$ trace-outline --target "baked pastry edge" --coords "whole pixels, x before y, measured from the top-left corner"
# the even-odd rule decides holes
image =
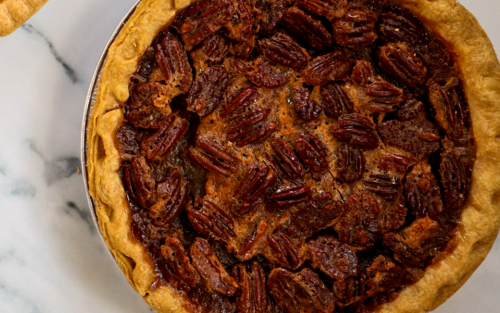
[[[424,277],[418,282],[402,291],[396,300],[380,307],[379,312],[424,312],[432,310],[448,299],[465,282],[484,259],[494,243],[500,224],[500,188],[500,171],[498,156],[500,151],[500,65],[490,41],[472,14],[454,0],[439,0],[431,2],[424,0],[393,0],[411,11],[425,22],[426,26],[432,29],[451,45],[456,61],[461,69],[465,93],[468,100],[477,148],[477,153],[473,173],[470,198],[464,209],[457,236],[449,245],[456,245],[455,249],[444,259],[426,269]],[[89,192],[96,202],[96,210],[102,235],[120,267],[131,284],[157,312],[184,312],[176,290],[167,286],[152,288],[155,279],[153,263],[140,243],[132,237],[130,226],[130,210],[124,188],[117,172],[120,165],[118,153],[114,145],[115,134],[124,119],[120,105],[125,103],[129,96],[128,91],[129,78],[136,70],[138,61],[159,31],[174,18],[175,12],[189,5],[190,0],[143,0],[110,47],[103,70],[96,101],[87,131]]]

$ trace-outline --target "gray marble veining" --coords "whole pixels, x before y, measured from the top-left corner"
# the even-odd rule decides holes
[[[44,163],[44,176],[48,185],[50,185],[59,180],[63,179],[68,178],[77,173],[81,163],[80,158],[72,156],[68,157],[58,157],[57,159],[53,160],[48,159],[38,148],[36,144],[33,140],[27,140],[30,150],[34,152]]]
[[[24,23],[21,27],[27,32],[36,36],[40,38],[45,42],[56,61],[63,67],[65,72],[68,77],[73,83],[77,83],[79,79],[76,74],[74,69],[67,63],[63,59],[59,54],[54,45],[45,35],[38,30],[32,25],[28,23]]]
[[[16,311],[18,312],[35,313],[39,313],[41,312],[37,306],[35,302],[34,302],[25,294],[18,290],[10,288],[10,287],[5,285],[0,282],[0,295],[7,298],[8,303],[2,308],[7,310],[12,309],[14,310],[22,309],[22,311]],[[15,305],[15,307],[10,305]],[[13,311],[11,312],[17,312]]]
[[[0,177],[2,178],[0,181],[0,194],[3,194],[5,196],[16,196],[28,198],[33,198],[36,194],[36,188],[31,184],[23,178],[13,177],[11,175],[8,171],[6,166],[0,164]]]
[[[71,201],[67,201],[64,210],[68,215],[75,214],[83,221],[88,225],[91,232],[97,231],[91,215],[89,211],[86,203],[82,206],[78,206],[75,202]]]

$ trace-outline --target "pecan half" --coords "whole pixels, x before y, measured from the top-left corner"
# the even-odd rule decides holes
[[[269,198],[274,201],[279,208],[284,208],[302,203],[307,201],[312,194],[312,190],[307,186],[297,186],[299,187],[294,187],[286,189],[279,190],[272,194]]]
[[[182,38],[185,45],[186,50],[190,51],[207,37],[211,34],[219,30],[231,17],[235,9],[231,1],[227,0],[203,0],[189,6],[178,14],[176,16],[172,26]]]
[[[334,281],[332,290],[334,296],[336,300],[336,305],[341,308],[349,306],[356,308],[356,306],[366,295],[366,289],[365,285],[363,281],[357,278],[351,276],[343,280],[338,280]]]
[[[379,165],[383,170],[388,171],[393,171],[399,174],[405,174],[410,166],[418,162],[418,159],[411,157],[406,157],[401,155],[395,154],[390,154],[385,156],[380,160]]]
[[[264,35],[268,35],[274,32],[277,26],[281,20],[283,15],[285,11],[286,1],[284,0],[249,0],[252,6],[256,8],[256,17],[258,28],[258,32]]]
[[[295,111],[299,117],[305,121],[310,121],[314,120],[318,118],[322,110],[322,108],[317,102],[310,99],[311,93],[307,88],[301,87],[293,90],[293,94],[291,99],[295,109]]]
[[[229,71],[234,75],[239,76],[247,74],[249,70],[249,65],[240,59],[235,57],[228,57],[230,58],[226,58]]]
[[[152,175],[152,172],[144,157],[141,156],[137,157],[133,157],[129,166],[123,168],[123,182],[129,198],[135,203],[139,205],[143,208],[145,208],[153,204],[156,200],[156,183]]]
[[[279,32],[272,37],[260,40],[258,50],[263,55],[273,62],[295,69],[303,69],[307,64],[308,60],[308,56],[304,49],[294,40],[290,36],[283,32]]]
[[[333,24],[333,32],[336,42],[341,45],[353,48],[371,45],[377,38],[377,35],[374,30],[375,24],[378,18],[378,14],[373,11],[360,8],[351,8],[345,15]]]
[[[363,154],[361,150],[350,146],[345,144],[339,146],[338,153],[338,158],[337,165],[339,176],[342,181],[346,183],[352,183],[361,179],[365,171],[365,166],[366,162]]]
[[[339,240],[350,245],[358,246],[360,248],[369,248],[373,246],[380,233],[380,227],[379,214],[380,210],[376,200],[371,194],[365,193],[361,195],[351,194],[346,200],[344,212],[339,222],[335,225],[335,229],[339,235]]]
[[[210,68],[205,72],[194,83],[188,95],[187,101],[188,103],[188,110],[199,114],[201,118],[203,118],[211,114],[220,104],[223,100],[224,94],[229,84],[229,78],[226,69],[222,66],[215,66]]]
[[[193,81],[193,74],[186,52],[184,48],[176,36],[169,32],[161,31],[153,44],[155,52],[155,59],[161,70],[165,79],[165,84],[168,89],[168,95],[171,99],[180,94],[183,94],[189,91]]]
[[[188,152],[189,158],[203,167],[208,170],[225,176],[228,176],[233,173],[237,173],[239,171],[238,167],[242,161],[228,152],[223,146],[213,141],[210,141],[206,139],[196,138],[196,148],[191,147]]]
[[[320,93],[323,99],[322,104],[325,110],[325,114],[330,117],[336,119],[343,113],[352,113],[354,109],[354,105],[348,96],[343,89],[341,84],[337,83],[331,83],[326,85],[321,86]]]
[[[335,51],[322,55],[316,57],[309,62],[308,66],[304,69],[304,73],[303,77],[305,82],[310,85],[323,85],[327,83],[344,79],[349,73],[352,67],[351,62],[340,49],[336,49]]]
[[[422,279],[425,273],[425,271],[421,269],[417,268],[405,268],[406,274],[406,281],[411,284],[418,282],[421,278]]]
[[[225,27],[228,31],[227,32],[227,36],[231,39],[237,42],[241,43],[247,41],[252,34],[253,24],[253,20],[249,9],[246,4],[243,0],[232,0],[235,9],[229,20],[225,25]]]
[[[239,313],[265,313],[267,309],[266,278],[264,270],[258,261],[253,260],[248,267],[240,263],[233,268],[233,275],[240,287],[240,290],[236,299],[236,303]]]
[[[443,210],[443,206],[440,189],[437,181],[434,175],[432,174],[430,165],[426,163],[422,162],[413,167],[412,171],[406,175],[406,178],[404,184],[404,195],[409,208],[410,208],[412,213],[419,218],[428,215],[432,218],[437,217]]]
[[[252,232],[245,240],[239,249],[235,256],[241,261],[246,261],[254,257],[257,253],[260,245],[269,227],[268,223],[264,220],[261,220],[257,226]]]
[[[459,96],[455,88],[450,88],[448,89],[436,83],[429,86],[429,100],[436,113],[435,118],[440,128],[443,129],[447,136],[455,142],[463,140],[466,135],[466,128],[465,124],[466,116],[466,109]]]
[[[274,88],[282,86],[288,83],[290,79],[288,75],[281,73],[277,68],[270,65],[266,63],[260,58],[253,61],[257,69],[256,73],[249,76],[248,79],[253,85],[257,87],[261,87]]]
[[[170,108],[168,105],[169,99],[167,96],[166,87],[162,84],[151,82],[139,84],[132,90],[131,95],[124,109],[125,113],[125,119],[136,128],[149,129],[160,129],[165,121],[171,112]]]
[[[231,237],[235,237],[236,235],[234,231],[234,220],[229,216],[213,202],[205,199],[197,199],[194,206],[188,205],[186,209],[187,215],[189,220],[197,232],[206,237],[209,237],[221,242],[228,243]]]
[[[306,267],[298,273],[294,274],[284,269],[277,268],[272,270],[269,276],[267,284],[269,292],[273,298],[277,306],[284,312],[295,313],[311,312],[320,313],[333,312],[334,308],[334,299],[332,294],[326,287],[317,274]]]
[[[233,296],[239,287],[237,283],[226,271],[215,254],[209,243],[205,239],[197,238],[196,239],[190,248],[190,254],[194,268],[198,271],[208,290],[213,292],[217,292],[224,295],[229,296]]]
[[[324,283],[320,278],[315,272],[308,268],[305,268],[296,274],[296,277],[301,281],[302,285],[308,289],[310,293],[317,298],[314,302],[314,306],[317,312],[333,312],[335,307],[333,294],[328,290]]]
[[[150,79],[151,75],[157,67],[155,56],[154,47],[149,47],[144,53],[142,57],[140,58],[138,67],[135,73],[131,75],[130,82],[131,84],[129,89],[134,89],[130,87],[134,86],[138,84],[145,83]]]
[[[159,270],[168,282],[174,287],[188,292],[198,284],[200,280],[200,277],[194,268],[181,242],[176,237],[166,237],[164,246],[161,246],[161,254],[163,258],[159,263]]]
[[[252,87],[247,87],[237,94],[226,106],[219,116],[222,118],[226,118],[230,116],[236,115],[239,113],[241,114],[244,109],[256,101],[259,95],[256,89]]]
[[[129,124],[123,123],[118,129],[116,133],[116,138],[117,142],[116,146],[119,153],[122,158],[126,155],[140,155],[140,149],[138,140],[142,134],[142,133]]]
[[[357,60],[352,70],[351,77],[351,78],[354,82],[360,86],[364,87],[368,87],[369,85],[370,84],[374,82],[373,70],[372,69],[371,63],[366,60]]]
[[[397,147],[417,155],[426,154],[424,155],[430,154],[436,151],[440,148],[439,136],[439,132],[438,128],[424,117],[422,116],[415,119],[405,121],[391,120],[382,123],[379,127],[379,133],[385,144]]]
[[[229,141],[236,142],[236,146],[241,147],[251,144],[257,144],[269,138],[276,129],[276,121],[270,121],[264,124],[263,122],[268,116],[271,110],[263,108],[255,108],[249,112],[241,115],[233,121],[231,126],[227,129],[227,138]]]
[[[348,5],[347,0],[293,0],[294,4],[313,15],[326,17],[330,21],[341,17],[346,13]]]
[[[410,44],[421,43],[424,39],[426,31],[419,21],[397,12],[389,11],[383,11],[380,16],[380,21],[378,25],[377,30],[381,38],[387,41],[398,42],[398,41]]]
[[[309,43],[314,48],[320,50],[324,50],[332,45],[332,36],[322,24],[321,22],[312,18],[312,17],[296,7],[291,7],[285,11],[281,22],[286,31],[295,37]]]
[[[403,121],[411,120],[416,118],[422,115],[425,115],[425,107],[423,103],[415,99],[411,99],[401,106],[396,115],[398,120]]]
[[[364,149],[376,149],[379,145],[379,139],[375,131],[375,126],[370,118],[352,113],[354,114],[345,114],[340,117],[339,121],[339,125],[333,132],[334,137],[341,142],[345,142],[354,147]]]
[[[175,220],[185,207],[188,200],[189,188],[189,184],[182,174],[180,167],[171,167],[166,178],[163,182],[159,183],[157,187],[157,193],[158,199],[155,204],[149,208],[149,216],[155,225],[165,227]]]
[[[271,169],[263,164],[258,164],[258,163],[249,167],[249,168],[245,176],[237,190],[237,197],[240,202],[240,206],[236,209],[235,213],[239,215],[243,215],[253,210],[255,207],[263,202],[263,198],[274,186],[276,182],[276,177]]]
[[[402,263],[407,266],[412,267],[420,267],[424,265],[429,258],[430,254],[429,248],[429,244],[438,234],[440,230],[439,224],[428,217],[424,217],[416,220],[406,228],[398,233],[388,233],[383,236],[383,244],[393,251],[395,260]]]
[[[173,113],[166,120],[163,126],[155,132],[143,137],[141,141],[141,152],[149,161],[160,162],[165,156],[169,152],[177,145],[184,135],[189,127],[189,122]]]
[[[315,269],[319,270],[333,279],[338,280],[342,280],[350,276],[357,276],[359,272],[359,266],[358,259],[355,252],[347,245],[344,244],[339,241],[332,235],[321,235],[307,242],[308,249],[311,259],[311,266]]]
[[[364,179],[363,181],[366,189],[374,193],[387,200],[394,200],[395,194],[396,196],[401,186],[400,178],[397,176],[391,176],[387,174],[370,174],[369,178]]]
[[[440,173],[442,180],[445,208],[449,211],[454,212],[462,208],[465,204],[470,187],[470,180],[471,170],[462,162],[457,154],[452,150],[446,150],[441,155]]]
[[[305,174],[304,170],[299,158],[298,158],[290,144],[281,139],[274,138],[271,142],[271,144],[276,154],[269,157],[269,159],[276,169],[283,173],[287,178],[293,180],[302,178]]]
[[[409,87],[415,87],[424,83],[425,83],[427,75],[427,69],[422,60],[412,48],[406,44],[402,43],[389,43],[385,46],[381,47],[377,54],[380,68],[386,73],[390,75],[402,83]]]
[[[401,104],[405,101],[405,95],[403,90],[399,88],[392,84],[386,82],[372,83],[367,89],[366,93],[370,98],[370,111],[374,112],[383,113],[393,112],[397,110]]]
[[[226,296],[222,294],[212,292],[200,285],[192,290],[188,295],[193,304],[197,306],[198,312],[236,312],[237,308],[234,299]]]
[[[224,37],[218,33],[214,33],[206,38],[200,46],[200,47],[190,53],[192,59],[196,69],[201,69],[204,65],[208,65],[208,66],[221,63],[224,57],[229,53],[230,49],[230,42]]]
[[[331,193],[326,192],[315,196],[292,217],[287,232],[290,238],[304,240],[310,237],[321,230],[334,225],[338,220],[344,208],[342,201],[333,201]]]
[[[383,255],[378,255],[374,260],[372,264],[366,269],[367,277],[366,282],[369,294],[374,294],[380,292],[385,292],[392,291],[397,288],[401,287],[406,275],[405,270],[401,266],[396,264],[393,260],[388,257]]]
[[[283,266],[289,269],[294,270],[298,269],[302,265],[303,261],[299,255],[299,251],[290,238],[285,234],[281,232],[275,235],[270,235],[266,238],[271,251],[272,256],[268,256],[269,259],[273,260],[273,259]]]
[[[321,140],[314,136],[306,132],[297,135],[296,142],[297,153],[302,161],[308,169],[315,173],[324,174],[329,168],[328,162],[326,158],[328,151],[325,145]]]
[[[383,233],[391,231],[396,231],[406,223],[406,218],[408,210],[406,206],[406,202],[404,197],[400,196],[396,201],[392,202],[388,202],[382,207],[380,216],[381,218],[381,225]]]

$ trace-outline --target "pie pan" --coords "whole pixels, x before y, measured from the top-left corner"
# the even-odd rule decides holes
[[[434,30],[446,40],[451,42],[464,78],[464,89],[469,101],[473,125],[473,129],[477,142],[477,158],[473,173],[472,189],[468,203],[464,210],[456,239],[457,246],[446,259],[427,268],[424,277],[416,284],[402,291],[396,300],[380,308],[380,312],[422,312],[434,309],[452,295],[469,277],[486,256],[496,237],[500,223],[498,202],[500,193],[500,170],[498,163],[500,128],[500,67],[489,41],[473,16],[455,1],[442,0],[430,2],[419,0],[397,0],[401,5],[419,15]],[[109,43],[96,71],[88,96],[82,131],[82,164],[86,186],[90,189],[89,202],[94,220],[98,226],[104,241],[110,246],[109,234],[103,234],[103,220],[99,221],[96,213],[107,191],[118,186],[104,186],[95,183],[95,161],[106,162],[109,156],[105,150],[96,151],[97,141],[101,140],[96,132],[96,127],[106,128],[103,121],[99,122],[97,118],[106,114],[112,107],[102,110],[98,113],[93,112],[101,76],[105,67],[108,51],[124,26],[134,13],[134,8],[122,22]],[[161,312],[182,311],[174,295],[166,288],[158,292],[148,288],[148,283],[142,280],[140,271],[136,271],[137,265],[144,266],[137,257],[123,253],[115,244],[110,250],[132,285],[155,309]],[[124,91],[123,87],[110,86],[122,100]],[[136,60],[145,51],[137,52],[126,60]],[[188,3],[172,4],[172,7],[184,8]],[[95,150],[89,149],[89,139]],[[160,1],[141,1],[156,4]],[[140,13],[148,12],[145,8]],[[108,136],[107,145],[111,142]],[[89,131],[93,138],[88,137]],[[91,172],[87,169],[90,164]]]
[[[83,115],[80,146],[81,152],[81,161],[83,178],[86,189],[87,200],[92,218],[97,229],[100,237],[105,244],[105,242],[97,221],[97,217],[95,209],[96,207],[95,201],[88,191],[89,190],[88,183],[87,159],[88,155],[88,148],[87,137],[88,125],[96,99],[98,85],[102,74],[104,63],[105,65],[108,50],[111,45],[120,31],[133,13],[140,0],[138,0],[122,19],[117,27],[114,31],[105,47],[94,72],[87,95]],[[107,250],[114,261],[116,261],[112,253],[108,248]]]

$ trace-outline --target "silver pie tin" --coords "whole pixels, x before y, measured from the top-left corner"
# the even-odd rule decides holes
[[[111,36],[99,60],[89,87],[84,109],[83,116],[81,134],[81,166],[86,195],[91,216],[99,235],[109,254],[116,263],[114,256],[106,245],[98,224],[98,219],[96,213],[96,204],[89,192],[87,162],[88,148],[87,137],[88,125],[90,121],[97,94],[98,88],[104,65],[108,55],[108,50],[126,23],[132,15],[141,0],[138,0],[123,18]]]

